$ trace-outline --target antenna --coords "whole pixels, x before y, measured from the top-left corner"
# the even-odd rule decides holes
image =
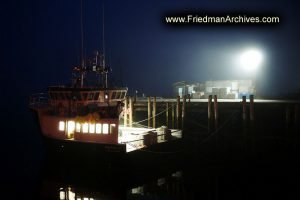
[[[103,1],[102,9],[103,13],[102,11],[102,21],[103,19],[102,24],[102,37],[103,53],[103,65],[105,68],[105,20],[104,7],[104,3]]]
[[[81,87],[83,87],[84,71],[83,72],[85,64],[84,60],[84,56],[83,49],[84,48],[83,44],[84,46],[83,42],[84,44],[83,37],[84,37],[83,34],[83,0],[81,0],[81,17],[80,15],[81,19],[81,68],[80,73]]]
[[[108,88],[108,71],[106,70],[105,55],[105,17],[104,6],[104,2],[103,0],[102,9],[102,37],[103,53],[103,67],[105,70],[105,88]]]

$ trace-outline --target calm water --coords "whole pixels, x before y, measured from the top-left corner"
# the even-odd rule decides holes
[[[293,122],[287,126],[282,118],[285,114],[279,109],[271,115],[276,117],[267,120],[263,114],[268,112],[263,111],[257,118],[257,122],[253,127],[249,124],[243,129],[239,108],[234,115],[232,111],[220,113],[220,130],[216,132],[212,123],[210,133],[207,129],[207,120],[201,119],[202,115],[206,116],[205,111],[201,109],[194,113],[190,112],[187,131],[188,135],[186,141],[183,156],[178,158],[174,163],[160,165],[159,170],[153,171],[154,167],[161,163],[154,163],[137,174],[127,176],[126,171],[121,173],[112,171],[108,172],[99,170],[99,173],[75,179],[80,176],[80,169],[72,167],[72,175],[61,173],[69,169],[55,171],[56,167],[61,170],[61,163],[53,163],[47,167],[43,141],[39,134],[38,128],[30,113],[23,116],[26,120],[18,126],[11,126],[14,136],[6,135],[3,141],[4,153],[4,181],[5,194],[11,199],[153,199],[272,199],[276,197],[284,199],[294,199],[299,198],[299,181],[297,145],[298,138],[296,136],[300,133]],[[45,169],[54,169],[54,174],[49,174]],[[164,116],[160,120],[163,124]]]

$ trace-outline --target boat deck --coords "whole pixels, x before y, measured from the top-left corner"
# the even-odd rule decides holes
[[[146,147],[144,143],[144,136],[152,132],[157,136],[157,141],[155,142],[160,143],[167,142],[168,140],[167,136],[165,131],[167,130],[166,127],[161,127],[156,129],[150,128],[143,128],[129,127],[119,126],[119,136],[118,143],[121,144],[126,144],[126,152],[129,152],[137,150]],[[171,140],[174,140],[182,138],[182,131],[178,129],[169,129],[171,132]]]
[[[156,142],[155,140],[153,143],[154,144],[166,142],[170,140],[174,140],[182,138],[182,131],[178,129],[166,129],[166,127],[162,127],[154,129],[155,128],[146,128],[130,127],[126,127],[122,125],[119,126],[119,131],[118,144],[125,145],[126,145],[126,152],[130,152],[133,151],[147,147],[144,142],[145,139],[144,136],[150,133],[154,133]],[[171,134],[171,136],[169,139],[166,135],[166,130],[170,130]],[[68,138],[67,141],[73,141],[75,142],[78,141],[73,138]]]

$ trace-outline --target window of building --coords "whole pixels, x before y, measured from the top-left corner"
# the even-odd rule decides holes
[[[64,131],[65,129],[65,122],[64,121],[60,121],[59,124],[59,131]]]
[[[101,129],[102,127],[100,126],[103,126],[99,123],[97,123],[96,126],[96,134],[100,134],[101,133]]]
[[[103,134],[108,134],[109,132],[109,128],[108,124],[103,124]]]

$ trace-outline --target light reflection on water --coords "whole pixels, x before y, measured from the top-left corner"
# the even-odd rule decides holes
[[[42,189],[41,194],[41,199],[48,199],[71,200],[104,200],[135,199],[174,199],[183,199],[182,171],[177,171],[165,177],[159,178],[143,184],[128,188],[124,187],[110,190],[102,190],[101,186],[97,186],[92,189],[83,186],[67,185],[52,181],[48,180],[44,180]]]

